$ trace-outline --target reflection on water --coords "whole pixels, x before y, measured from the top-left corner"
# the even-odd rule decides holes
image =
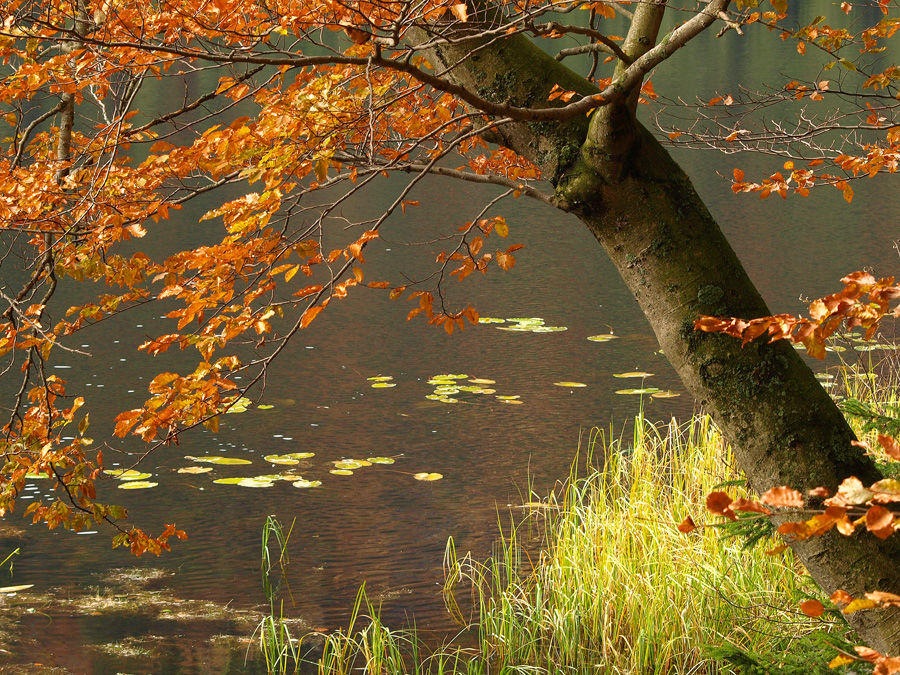
[[[616,430],[642,407],[652,420],[691,414],[690,397],[616,396],[615,390],[643,387],[682,391],[640,312],[597,245],[576,219],[520,198],[502,209],[511,225],[510,241],[526,244],[513,271],[469,278],[460,288],[485,317],[538,317],[561,332],[503,331],[485,323],[450,336],[419,321],[405,322],[408,306],[364,289],[333,305],[283,353],[254,402],[273,407],[225,416],[218,434],[200,430],[184,437],[180,446],[160,449],[139,465],[160,485],[150,490],[120,491],[113,479],[102,483],[103,497],[126,505],[139,524],[154,530],[171,521],[191,534],[160,560],[131,560],[124,550],[110,551],[108,531],[86,536],[27,528],[15,569],[15,582],[85,589],[107,570],[125,565],[162,566],[177,573],[168,582],[177,595],[258,607],[264,600],[258,570],[261,527],[268,513],[296,526],[290,542],[290,591],[284,610],[316,627],[335,628],[345,620],[359,586],[365,581],[372,600],[382,600],[387,624],[451,630],[439,598],[445,541],[452,536],[459,550],[488,555],[499,522],[509,522],[507,504],[519,503],[530,488],[542,495],[569,472],[582,431],[594,426]],[[857,184],[855,203],[846,206],[837,190],[786,201],[732,195],[722,178],[735,166],[763,171],[772,167],[766,158],[685,153],[679,156],[770,304],[779,311],[799,310],[798,293],[813,297],[835,290],[842,274],[868,265],[887,275],[897,269],[896,253],[891,250],[900,208],[884,180]],[[76,336],[94,356],[59,366],[59,373],[91,397],[94,438],[107,437],[112,416],[143,401],[148,379],[161,370],[190,367],[189,355],[168,353],[154,360],[134,351],[139,343],[166,330],[157,307],[152,314],[137,309]],[[483,193],[476,188],[434,181],[420,190],[421,207],[394,222],[368,256],[371,277],[399,280],[435,253],[426,245],[407,250],[406,242],[425,241],[446,225],[471,219]],[[736,80],[741,63],[717,58],[723,43],[709,36],[660,68],[655,89],[697,88],[689,73],[703,73],[704,92]],[[86,618],[53,623],[59,652],[45,659],[71,660],[76,670],[104,672],[104,657],[75,649],[75,644],[107,641],[109,626]],[[264,459],[266,454],[315,453],[291,471],[324,485],[300,490],[283,480],[261,490],[212,483],[215,478],[284,472]],[[513,406],[492,395],[468,394],[454,404],[428,399],[436,387],[427,381],[440,372],[491,381],[498,395],[519,397]],[[204,235],[191,221],[204,209],[180,212],[179,221],[160,226],[151,244],[163,248]],[[251,466],[218,466],[205,475],[177,473],[194,456],[222,453],[251,460]],[[337,459],[395,457],[395,464],[366,467],[347,477],[328,473]],[[347,211],[394,199],[387,179],[378,192]],[[130,467],[135,456],[105,452],[108,466]],[[776,63],[785,48],[776,40],[764,57]],[[629,371],[650,372],[644,379],[622,380],[613,375]],[[372,388],[373,376],[390,376],[394,387]],[[438,481],[414,480],[419,471],[443,474]],[[48,625],[35,615],[27,630],[46,631]],[[41,494],[46,487],[37,480],[23,499]],[[592,342],[589,337],[613,332],[618,339]],[[122,633],[139,633],[152,627],[128,625]],[[119,447],[132,453],[142,449],[128,440]]]

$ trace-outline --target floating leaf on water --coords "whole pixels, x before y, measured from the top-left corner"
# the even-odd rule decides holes
[[[488,388],[484,388],[486,389],[481,389],[479,393],[482,394],[488,395],[493,394],[495,394],[497,390],[496,389]]]
[[[460,388],[455,386],[439,386],[434,389],[434,393],[438,395],[448,395],[458,393],[460,390]]]
[[[502,330],[516,332],[532,332],[532,326],[525,324],[526,325],[518,324],[520,325],[506,326],[498,326],[498,330]]]
[[[176,473],[185,474],[200,474],[210,472],[214,469],[210,467],[188,466],[190,467],[183,467],[178,469]]]
[[[483,387],[471,385],[473,386],[460,386],[457,390],[470,393],[481,393]]]
[[[257,406],[257,409],[261,410],[265,410],[274,408],[274,405],[270,404],[261,404]]]
[[[838,353],[846,351],[846,348],[842,346],[838,345],[833,345],[835,346],[829,346],[825,348],[825,351],[828,352]]]
[[[428,384],[437,385],[447,385],[451,386],[455,385],[455,380],[449,379],[432,378],[427,381]]]
[[[531,332],[539,333],[550,332],[557,332],[568,331],[567,327],[561,326],[545,326],[537,326],[531,329]]]
[[[585,383],[569,381],[562,381],[560,382],[556,382],[552,383],[556,386],[575,388],[586,387],[587,385]]]
[[[495,397],[499,400],[515,400],[520,398],[520,395],[498,395]]]
[[[619,378],[641,378],[653,376],[655,374],[649,372],[641,371],[630,371],[626,372],[613,374],[614,377]]]
[[[874,351],[884,348],[880,345],[854,345],[853,349],[858,352],[867,352]]]
[[[507,321],[519,324],[535,324],[539,325],[544,323],[544,319],[539,317],[532,317],[530,318],[508,318]]]
[[[430,400],[439,400],[443,397],[442,396],[437,394],[433,394],[429,395],[426,395],[425,399]]]
[[[652,394],[657,393],[662,391],[655,387],[647,387],[645,388],[641,388],[625,389],[619,390],[615,392],[616,394],[629,395],[633,395]]]
[[[296,481],[292,483],[292,486],[296,488],[313,488],[321,486],[322,482],[318,480],[310,480],[302,479]]]
[[[821,380],[830,380],[836,377],[832,374],[828,373],[816,373],[815,375],[816,379]]]
[[[447,404],[454,404],[459,402],[459,400],[448,396],[441,396],[438,400],[439,402]]]
[[[504,323],[505,319],[500,318],[488,317],[479,317],[478,323],[483,324],[487,324]]]
[[[371,385],[371,388],[389,388],[397,386],[396,383],[388,382],[376,382]]]
[[[520,400],[508,399],[502,399],[501,402],[505,404],[509,404],[516,405],[523,404],[524,402]]]
[[[496,382],[495,380],[479,378],[474,378],[468,380],[471,384],[484,385],[495,384]]]
[[[157,482],[143,481],[129,481],[119,484],[118,487],[120,489],[146,489],[155,487],[159,484]]]
[[[253,463],[249,460],[222,456],[209,456],[197,457],[187,456],[184,458],[191,461],[215,464],[224,465],[245,465]]]
[[[255,476],[251,478],[244,478],[235,484],[241,487],[256,488],[264,488],[273,487],[273,481],[261,480]]]
[[[126,469],[109,469],[102,472],[113,477],[117,477],[125,473]]]
[[[216,484],[231,485],[235,485],[239,483],[245,478],[243,477],[230,477],[226,478],[221,478],[211,481]]]
[[[657,398],[662,399],[679,397],[680,393],[669,390],[655,392],[651,394],[652,398]]]
[[[252,477],[254,480],[266,482],[272,482],[285,479],[281,474],[266,474]],[[292,480],[294,480],[298,477],[291,477]]]
[[[336,469],[332,469],[329,473],[336,475],[346,476],[353,475],[353,471],[348,469],[343,469],[337,468]]]
[[[24,584],[20,585],[16,585],[10,586],[0,587],[0,593],[14,593],[32,588],[35,584]]]
[[[299,459],[296,458],[289,455],[283,455],[272,454],[264,456],[264,460],[274,464],[285,465],[295,465],[299,463]]]
[[[384,457],[378,456],[380,457],[371,457],[367,458],[367,461],[373,464],[391,464],[395,463],[395,459],[388,457]]]
[[[372,377],[368,377],[366,381],[375,382],[386,382],[392,380],[394,376],[374,376]]]
[[[422,481],[434,481],[443,478],[443,475],[439,473],[434,473],[422,472],[414,475],[414,479]]]
[[[251,400],[245,397],[241,397],[236,400],[226,412],[232,414],[237,413],[241,413],[246,412],[247,408],[252,404]]]
[[[337,469],[355,469],[367,466],[371,466],[371,462],[367,460],[351,459],[345,459],[332,462]]]
[[[152,474],[148,473],[130,470],[125,472],[118,476],[118,480],[125,481],[142,481],[150,478]]]
[[[298,452],[296,453],[289,453],[283,456],[292,458],[300,460],[310,458],[316,455],[312,452]]]
[[[601,334],[587,337],[586,339],[590,341],[599,342],[605,342],[613,340],[618,338],[619,336],[611,334]]]
[[[446,380],[452,380],[467,379],[469,376],[466,374],[442,374],[438,375],[434,375],[431,379]]]

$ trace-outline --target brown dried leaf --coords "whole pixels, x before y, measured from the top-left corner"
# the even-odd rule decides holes
[[[802,494],[798,491],[785,486],[771,488],[760,497],[760,501],[771,506],[786,507],[802,507],[804,502]]]
[[[890,436],[882,434],[878,434],[878,440],[887,455],[894,459],[900,461],[900,444],[897,440]]]
[[[801,611],[808,616],[815,618],[821,616],[825,609],[823,604],[817,600],[811,599],[800,604]]]
[[[876,536],[881,539],[885,539],[893,534],[894,530],[893,524],[894,514],[887,509],[879,505],[874,505],[868,509],[865,516],[866,528]]]
[[[687,516],[677,527],[678,530],[683,533],[687,533],[691,532],[696,529],[696,525],[690,516]]]

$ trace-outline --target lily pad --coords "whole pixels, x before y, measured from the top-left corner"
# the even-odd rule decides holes
[[[414,475],[414,479],[422,481],[434,481],[443,478],[443,475],[439,473],[434,473],[422,472]]]
[[[272,487],[274,483],[271,481],[261,480],[257,477],[253,477],[251,478],[244,478],[237,483],[238,486],[252,488],[265,488]]]
[[[501,402],[505,404],[515,405],[519,405],[524,403],[524,402],[520,400],[510,399],[502,399]]]
[[[455,386],[439,386],[434,389],[434,393],[438,395],[449,395],[458,393],[460,390],[460,388]]]
[[[283,456],[292,458],[300,460],[310,458],[315,456],[315,453],[311,452],[298,452],[296,453],[289,453]]]
[[[230,477],[226,478],[221,478],[211,481],[216,484],[231,485],[235,485],[241,482],[245,477]]]
[[[486,385],[495,384],[496,382],[495,380],[479,378],[468,379],[469,383],[480,385]]]
[[[439,402],[447,404],[452,404],[459,403],[458,399],[447,396],[441,396],[438,400]]]
[[[135,480],[137,481],[130,481],[124,482],[118,485],[118,489],[145,489],[152,488],[158,486],[158,482],[142,481]]]
[[[176,473],[185,474],[200,474],[210,472],[214,469],[210,467],[188,466],[190,467],[183,467],[178,469]]]
[[[337,468],[336,469],[332,469],[329,473],[336,475],[346,476],[353,475],[353,471],[348,469],[343,469]]]
[[[151,477],[151,473],[132,471],[128,471],[119,476],[117,480],[126,481],[142,481],[146,479]]]
[[[196,462],[201,462],[222,465],[245,465],[253,463],[249,460],[223,456],[205,456],[201,457],[185,456],[185,459]]]
[[[371,388],[389,388],[397,386],[396,383],[388,382],[376,382],[371,385]]]
[[[495,397],[499,400],[515,400],[520,398],[520,395],[498,395]]]
[[[579,388],[588,386],[585,383],[569,381],[559,381],[561,382],[556,382],[552,383],[556,386],[575,388]]]
[[[651,394],[652,398],[662,399],[679,397],[680,393],[669,390],[659,391]]]
[[[391,464],[395,463],[395,459],[390,457],[378,456],[380,457],[371,457],[367,458],[367,461],[373,464]]]
[[[272,454],[264,456],[264,460],[274,464],[285,465],[295,465],[299,463],[299,459],[293,457],[289,455],[281,455]]]
[[[505,319],[500,318],[488,317],[479,317],[478,323],[483,324],[489,324],[504,323]]]
[[[619,336],[611,334],[600,334],[587,337],[586,339],[590,341],[599,342],[607,342],[618,338]]]
[[[663,391],[658,388],[654,387],[646,387],[644,388],[623,389],[615,392],[616,394],[627,395],[633,395],[654,394]]]
[[[613,377],[620,378],[641,378],[653,376],[655,374],[649,372],[641,371],[627,371],[629,372],[617,373],[613,374]]]
[[[367,466],[371,466],[371,462],[367,460],[346,459],[333,462],[336,469],[349,469],[351,470]]]
[[[112,469],[110,470],[104,470],[104,473],[117,479],[126,481],[133,480],[143,480],[150,477],[151,473],[145,473],[130,469],[126,470],[122,469]]]
[[[14,593],[32,588],[35,584],[24,584],[20,585],[16,585],[10,586],[0,587],[0,593]]]
[[[537,326],[532,329],[531,328],[531,332],[539,333],[552,332],[561,332],[569,330],[568,328],[563,326],[541,326]]]
[[[310,480],[302,479],[296,481],[292,483],[292,486],[296,488],[313,488],[321,486],[322,482],[318,480]]]
[[[259,404],[261,405],[257,405],[257,409],[262,410],[274,409],[274,405],[270,404]]]
[[[467,374],[442,374],[438,375],[434,375],[431,379],[449,380],[453,380],[466,379],[469,377]]]
[[[375,382],[386,382],[392,380],[394,376],[374,376],[372,377],[368,377],[366,381]]]

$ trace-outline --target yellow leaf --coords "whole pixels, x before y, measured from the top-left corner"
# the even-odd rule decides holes
[[[500,237],[505,238],[508,236],[509,230],[508,225],[504,218],[498,218],[495,223],[494,230]]]
[[[299,269],[299,265],[295,265],[285,273],[285,282],[289,282],[295,275]]]
[[[329,159],[323,157],[317,160],[314,166],[314,171],[316,176],[319,181],[326,181],[328,174]]]
[[[842,611],[843,613],[848,614],[858,611],[872,608],[878,606],[877,602],[873,600],[859,598],[851,601]]]
[[[852,663],[856,660],[846,655],[839,655],[831,660],[828,665],[829,668],[835,668]]]

